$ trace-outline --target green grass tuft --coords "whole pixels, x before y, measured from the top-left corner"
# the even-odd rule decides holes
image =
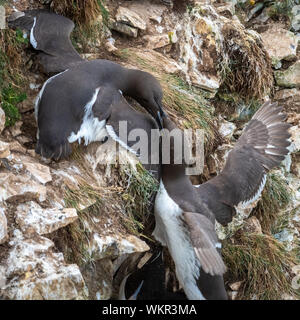
[[[21,117],[17,106],[20,102],[24,101],[27,97],[23,90],[25,79],[23,73],[23,62],[21,58],[21,53],[25,44],[27,39],[24,39],[22,31],[18,30],[14,31],[9,29],[0,30],[0,96],[1,106],[5,113],[6,117],[6,121],[5,125],[8,127],[14,125]]]
[[[53,0],[52,5],[54,11],[65,16],[70,18],[75,24],[75,28],[71,35],[71,41],[76,50],[81,53],[93,52],[95,47],[97,47],[107,31],[109,18],[109,11],[104,7],[105,2],[102,0],[92,0],[88,1],[80,0]]]
[[[107,26],[108,26],[109,20],[109,13],[107,9],[106,9],[104,5],[104,1],[102,0],[97,0],[99,8],[100,8],[101,16],[102,14],[103,23]]]
[[[23,34],[22,30],[18,29],[16,29],[16,39],[17,43],[22,44],[27,44],[25,45],[29,44],[29,40],[28,38],[24,38],[24,34]]]
[[[147,223],[150,216],[150,207],[152,203],[153,197],[158,188],[158,183],[139,163],[135,170],[131,167],[122,165],[118,166],[112,166],[117,177],[118,183],[100,188],[96,188],[89,185],[82,181],[78,189],[66,188],[64,192],[64,199],[66,207],[71,207],[77,209],[78,218],[76,221],[57,232],[54,240],[63,252],[68,262],[76,263],[81,266],[95,262],[94,261],[93,253],[88,250],[91,238],[92,232],[103,233],[103,223],[106,223],[108,218],[115,222],[114,225],[118,232],[128,233],[147,238],[143,233],[144,227]],[[78,161],[80,161],[80,153],[78,152]]]
[[[64,253],[66,260],[73,263],[75,262],[80,266],[91,263],[94,261],[93,257],[87,249],[89,245],[90,237],[93,231],[93,230],[87,227],[87,225],[93,226],[94,222],[93,217],[99,217],[104,209],[105,211],[104,201],[101,190],[97,190],[88,185],[83,183],[75,190],[67,187],[64,192],[64,199],[66,207],[77,209],[78,218],[75,222],[58,232],[58,237],[63,240],[63,245],[62,249]],[[85,208],[81,207],[85,206]]]
[[[2,88],[1,95],[1,106],[5,113],[6,119],[5,125],[6,127],[13,126],[17,121],[21,119],[21,116],[19,111],[17,107],[17,104],[23,101],[27,98],[27,95],[14,88],[10,85],[7,87]]]
[[[226,93],[236,93],[245,100],[254,99],[252,98],[260,99],[270,92],[273,85],[273,77],[271,60],[264,48],[263,44],[259,38],[251,34],[242,28],[230,23],[225,23],[222,29],[222,34],[224,38],[224,55],[223,60],[218,63],[219,73],[221,77],[222,81],[219,92]]]
[[[2,86],[3,86],[5,78],[7,77],[7,71],[5,67],[6,67],[7,61],[7,57],[1,49],[0,50],[0,90]]]
[[[238,299],[250,299],[254,298],[260,300],[271,300],[282,299],[282,294],[285,293],[299,298],[299,293],[294,290],[291,285],[291,281],[293,276],[291,272],[292,267],[298,263],[297,258],[292,252],[287,252],[284,246],[271,236],[267,235],[249,234],[240,234],[233,245],[229,240],[224,243],[222,253],[225,263],[230,271],[230,277],[227,281],[232,282],[239,281],[243,281],[242,285],[239,291]]]
[[[290,190],[285,180],[282,179],[279,175],[274,173],[267,174],[268,175],[265,187],[262,193],[262,196],[256,207],[251,214],[256,216],[259,220],[261,224],[262,228],[265,232],[271,233],[278,218],[279,211],[284,209],[288,204],[290,200]]]
[[[130,166],[123,166],[119,167],[119,173],[123,184],[123,188],[119,194],[122,198],[124,209],[126,213],[124,221],[124,226],[129,232],[139,236],[146,236],[142,233],[150,215],[150,207],[154,200],[154,196],[158,189],[158,181],[147,171],[144,168],[139,162],[135,169]]]

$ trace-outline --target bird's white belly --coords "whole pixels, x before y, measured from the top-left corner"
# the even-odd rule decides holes
[[[87,119],[84,119],[79,130],[76,134],[73,131],[71,134],[68,138],[69,143],[72,143],[76,141],[80,144],[82,139],[84,140],[84,144],[87,145],[92,142],[98,141],[102,141],[105,136],[107,136],[106,126],[106,120],[102,120],[100,121],[95,117],[91,117]]]
[[[153,230],[153,235],[162,245],[167,246],[176,266],[176,274],[179,282],[182,286],[186,294],[189,299],[198,299],[202,300],[205,299],[197,286],[196,281],[199,277],[200,263],[196,256],[188,235],[181,219],[182,214],[182,210],[171,198],[168,194],[161,179],[160,187],[155,200],[155,214],[156,224],[154,232]]]
[[[72,143],[76,141],[80,144],[82,139],[84,139],[84,144],[87,145],[92,142],[96,141],[100,141],[107,135],[106,126],[106,120],[100,120],[96,117],[94,117],[92,108],[96,101],[98,93],[101,88],[99,86],[95,91],[90,101],[84,106],[85,112],[82,123],[78,132],[76,133],[72,132],[68,139],[69,143]]]

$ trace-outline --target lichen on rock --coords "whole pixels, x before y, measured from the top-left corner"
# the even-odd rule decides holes
[[[7,221],[5,213],[5,209],[2,207],[0,207],[0,244],[4,243],[7,240],[8,236],[7,225]]]
[[[54,243],[48,239],[43,237],[37,236],[33,239],[25,239],[19,230],[15,229],[14,236],[9,243],[11,248],[8,253],[8,257],[4,264],[6,267],[5,276],[7,280],[5,286],[0,288],[0,292],[5,298],[21,300],[54,300],[77,299],[83,299],[86,294],[86,288],[81,274],[79,268],[75,265],[66,265],[62,254],[53,252]]]
[[[287,70],[281,71],[276,71],[275,74],[275,78],[276,82],[280,87],[291,88],[300,88],[300,61],[297,61],[297,62],[290,66]]]

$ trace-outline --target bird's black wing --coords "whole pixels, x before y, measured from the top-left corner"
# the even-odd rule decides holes
[[[213,276],[217,275],[221,275],[226,272],[226,268],[224,263],[217,249],[220,245],[215,229],[214,224],[205,216],[201,214],[197,213],[188,212],[184,212],[183,215],[185,221],[188,227],[190,234],[191,241],[194,248],[195,253],[200,262],[201,266],[205,273],[207,273]]]
[[[276,166],[278,166],[288,153],[289,142],[290,135],[288,131],[290,125],[284,122],[286,115],[282,113],[282,107],[266,102],[255,114],[238,140],[233,150],[230,151],[225,166],[220,174],[202,185],[197,189],[200,196],[214,213],[218,222],[226,224],[232,220],[232,216],[235,212],[234,207],[240,203],[248,204],[256,200],[262,192],[265,184],[267,172]]]
[[[83,103],[75,100],[73,105],[67,99],[67,103],[72,107],[71,111],[58,105],[56,111],[49,112],[49,102],[46,97],[42,96],[40,103],[38,114],[38,123],[39,135],[35,151],[43,157],[57,160],[68,157],[72,151],[70,144],[76,141],[80,144],[83,139],[85,146],[93,141],[101,141],[105,135],[105,121],[109,118],[112,111],[112,106],[118,103],[121,97],[120,93],[116,89],[109,87],[103,86],[95,89],[92,95]],[[53,86],[51,93],[54,94],[56,93],[55,89],[60,90],[57,86]],[[85,125],[82,130],[83,122]],[[85,92],[84,96],[87,96]]]

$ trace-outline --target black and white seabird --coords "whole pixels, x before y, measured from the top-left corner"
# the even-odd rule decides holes
[[[38,140],[36,152],[44,156],[57,159],[68,156],[71,150],[69,143],[83,139],[86,144],[93,141],[98,141],[103,132],[103,127],[107,118],[111,116],[111,110],[110,105],[120,98],[116,90],[120,90],[123,94],[131,97],[141,104],[152,116],[161,127],[162,123],[161,118],[164,114],[162,107],[162,90],[157,78],[146,72],[125,68],[118,64],[107,60],[99,60],[87,61],[81,58],[71,43],[70,34],[74,27],[74,23],[67,18],[44,10],[28,10],[10,19],[10,27],[23,29],[30,33],[30,42],[33,48],[37,51],[37,55],[44,70],[48,73],[59,73],[48,79],[44,84],[36,100],[35,113],[38,124]]]
[[[267,101],[254,115],[228,156],[225,166],[220,174],[197,188],[193,186],[188,176],[185,175],[185,164],[174,164],[172,157],[174,150],[174,142],[171,137],[171,164],[162,164],[162,177],[155,203],[155,216],[156,224],[153,235],[162,245],[167,246],[176,266],[176,274],[179,281],[189,299],[227,299],[223,278],[226,268],[220,254],[221,246],[215,231],[215,219],[224,224],[230,222],[235,211],[234,207],[241,202],[252,201],[258,197],[264,186],[267,172],[279,164],[289,152],[288,147],[290,145],[288,129],[290,125],[284,122],[286,116],[281,113],[282,108]],[[169,130],[173,130],[175,126],[169,119],[164,118],[164,127]]]
[[[43,71],[47,73],[59,73],[76,64],[84,61],[79,54],[74,48],[70,39],[70,35],[74,28],[74,23],[69,19],[63,16],[44,10],[37,9],[35,10],[28,10],[20,12],[15,18],[13,14],[9,19],[8,27],[15,28],[19,28],[26,31],[32,46],[37,52],[37,57],[38,61],[43,68]]]
[[[35,107],[35,113],[38,125],[38,140],[36,152],[47,158],[59,159],[68,156],[71,150],[68,144],[83,139],[85,144],[95,141],[101,141],[102,131],[108,118],[112,116],[112,104],[116,104],[120,99],[123,93],[135,99],[150,113],[161,127],[161,118],[164,113],[162,107],[162,90],[156,78],[149,73],[138,70],[128,69],[108,60],[95,60],[83,62],[63,72],[52,77],[46,81],[37,97]]]
[[[161,249],[159,251],[155,252],[152,256],[141,268],[130,274],[125,277],[122,282],[119,289],[119,300],[186,300],[184,293],[180,292],[170,292],[167,290],[166,275],[166,270],[163,259],[163,253]]]

